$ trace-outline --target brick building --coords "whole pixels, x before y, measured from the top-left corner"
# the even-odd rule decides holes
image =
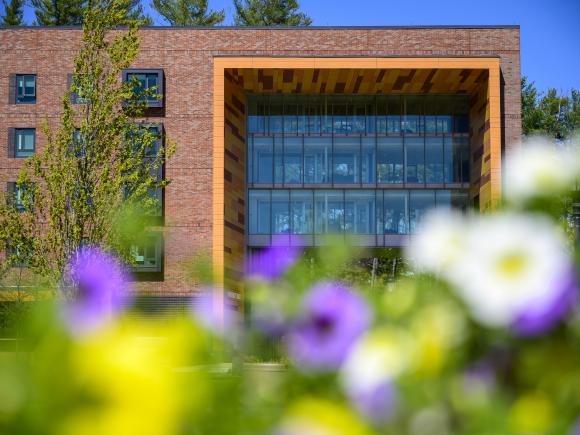
[[[178,145],[175,155],[166,163],[165,174],[172,181],[162,199],[165,222],[161,237],[138,252],[144,271],[153,272],[156,281],[138,283],[140,292],[155,297],[184,296],[196,291],[185,279],[184,264],[195,252],[207,252],[213,258],[217,279],[233,292],[218,294],[220,300],[239,291],[236,281],[246,254],[275,242],[311,246],[322,243],[324,232],[354,233],[355,243],[378,247],[403,245],[426,209],[435,206],[488,209],[501,197],[502,156],[520,140],[520,39],[518,26],[448,26],[440,27],[250,28],[143,28],[140,54],[131,71],[146,85],[157,85],[163,92],[162,103],[151,118]],[[0,28],[0,142],[0,182],[9,187],[26,156],[43,148],[41,122],[57,123],[81,32],[78,28]]]

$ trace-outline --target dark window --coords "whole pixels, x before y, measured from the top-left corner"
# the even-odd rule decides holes
[[[73,104],[85,104],[88,102],[87,89],[82,87],[79,80],[72,74],[68,74],[68,85],[70,100]]]
[[[163,250],[163,239],[161,233],[148,233],[141,242],[131,246],[131,253],[133,260],[133,272],[162,272]]]
[[[36,102],[36,75],[30,74],[23,74],[21,75],[16,75],[16,103],[32,104]]]
[[[15,133],[14,152],[14,157],[29,157],[35,153],[35,129],[23,128],[14,129]]]
[[[134,83],[134,92],[137,100],[140,101],[145,102],[147,107],[163,107],[163,70],[153,69],[129,69],[123,71],[123,83]]]
[[[33,201],[33,195],[31,190],[26,184],[22,184],[15,182],[7,182],[8,200],[12,205],[16,211],[23,212],[32,209]]]

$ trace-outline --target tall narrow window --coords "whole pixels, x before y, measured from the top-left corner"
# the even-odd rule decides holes
[[[15,147],[14,156],[16,157],[23,158],[31,156],[35,153],[35,129],[15,129]]]
[[[36,102],[36,75],[28,74],[24,74],[22,75],[16,75],[16,103],[32,104]]]

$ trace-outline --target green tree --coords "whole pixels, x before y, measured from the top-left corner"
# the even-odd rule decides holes
[[[159,205],[152,192],[168,184],[157,176],[165,158],[172,154],[162,147],[154,148],[157,141],[156,133],[132,120],[144,114],[145,100],[154,96],[155,88],[140,92],[136,82],[120,83],[121,72],[130,66],[137,56],[139,47],[138,22],[133,21],[127,31],[111,33],[125,15],[124,0],[92,0],[85,13],[81,48],[74,61],[75,69],[70,91],[62,100],[63,111],[58,127],[52,128],[45,122],[44,131],[46,142],[43,152],[28,158],[18,177],[19,203],[12,198],[0,205],[0,249],[12,253],[9,261],[27,261],[32,273],[58,284],[69,259],[82,244],[99,245],[115,252],[130,262],[129,247],[137,241],[138,234],[142,234]],[[81,98],[81,104],[71,103],[73,93]],[[132,216],[130,232],[126,224],[128,215]]]
[[[234,0],[236,14],[234,21],[236,25],[245,26],[309,26],[312,22],[311,18],[304,13],[298,12],[299,8],[297,0]]]
[[[152,7],[169,22],[173,26],[211,26],[219,24],[223,22],[225,18],[225,14],[224,10],[208,12],[208,0],[152,0]]]
[[[4,14],[1,18],[0,24],[8,26],[18,26],[23,25],[23,12],[24,0],[11,0],[8,2],[7,0],[3,0],[4,10]]]
[[[82,24],[83,12],[86,5],[86,0],[31,0],[31,5],[33,6],[36,18],[35,24],[42,26],[53,26],[78,25]]]
[[[538,91],[533,82],[528,81],[527,77],[523,77],[521,83],[522,121],[522,130],[524,135],[536,134],[540,134],[549,136],[559,140],[564,140],[572,136],[580,127],[580,93],[572,88],[570,95],[561,94],[554,88],[549,89],[545,94]]]
[[[31,3],[35,10],[36,19],[35,24],[45,26],[81,25],[83,21],[83,16],[86,8],[91,8],[94,0],[31,0]],[[148,25],[152,24],[151,18],[143,13],[143,9],[140,0],[119,0],[118,4],[120,12],[117,17],[117,25],[128,25],[127,21],[138,20],[144,25]],[[108,2],[102,2],[103,5]]]

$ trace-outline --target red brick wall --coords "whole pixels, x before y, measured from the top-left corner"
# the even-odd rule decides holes
[[[163,122],[167,135],[177,143],[177,151],[167,165],[166,174],[172,181],[166,192],[165,282],[142,284],[142,290],[151,293],[188,293],[194,289],[185,279],[184,264],[195,252],[211,250],[212,138],[212,99],[213,55],[366,56],[466,56],[497,55],[501,58],[503,106],[502,121],[505,149],[515,146],[521,135],[520,116],[520,97],[519,28],[442,28],[278,29],[236,29],[232,28],[186,29],[143,29],[141,51],[134,67],[163,68],[165,75],[166,108],[164,117],[156,120]],[[17,170],[23,160],[7,158],[8,127],[37,127],[37,148],[43,147],[43,138],[40,132],[42,121],[47,118],[52,125],[58,121],[61,97],[66,90],[67,76],[73,70],[72,61],[80,36],[80,30],[61,29],[24,28],[0,30],[0,183],[15,179]],[[38,98],[36,105],[8,105],[9,74],[35,72],[38,76]]]

